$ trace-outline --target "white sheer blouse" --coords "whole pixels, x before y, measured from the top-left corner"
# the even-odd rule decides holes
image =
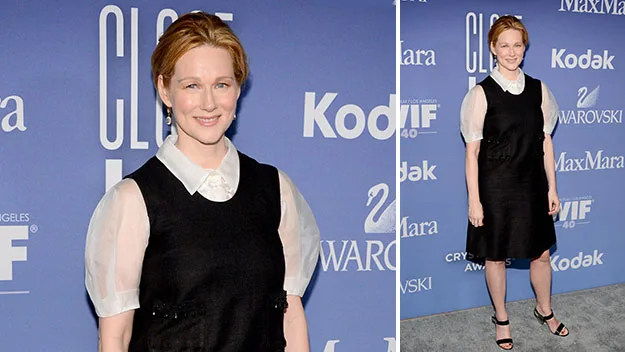
[[[86,242],[85,259],[85,284],[99,317],[112,316],[128,310],[139,308],[139,285],[144,254],[149,241],[149,220],[143,197],[136,183],[131,179],[124,179],[107,191],[95,209],[89,225]],[[286,267],[284,289],[291,295],[303,296],[318,260],[320,234],[311,209],[290,178],[279,170],[281,205],[281,220],[278,230],[283,246]],[[228,151],[219,167],[215,170],[203,169],[187,158],[175,145],[176,136],[169,136],[158,151],[156,156],[184,185],[190,194],[197,192],[211,201],[223,202],[230,199],[236,191],[239,181],[239,159],[236,147],[227,139]]]
[[[481,140],[485,115],[487,110],[487,101],[483,90],[480,85],[476,85],[466,94],[462,102],[460,115],[461,125],[461,131],[466,143]],[[551,134],[555,128],[558,118],[559,108],[554,96],[544,82],[541,81],[542,91],[542,101],[541,108],[543,113],[544,123],[543,131],[547,134]],[[519,95],[523,92],[525,85],[525,77],[523,72],[519,67],[519,74],[516,80],[511,81],[507,79],[499,72],[497,67],[489,74],[503,90],[515,95]]]

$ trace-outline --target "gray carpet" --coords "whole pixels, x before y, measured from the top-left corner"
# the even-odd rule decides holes
[[[514,346],[512,351],[581,352],[614,352],[625,351],[625,284],[619,284],[552,296],[552,305],[557,316],[570,330],[569,337],[562,338],[551,334],[546,326],[539,323],[532,315],[536,300],[526,300],[507,303]],[[472,352],[504,351],[495,344],[495,326],[489,321],[494,309],[490,306],[406,320],[400,323],[400,346],[402,352],[451,352],[455,351]]]

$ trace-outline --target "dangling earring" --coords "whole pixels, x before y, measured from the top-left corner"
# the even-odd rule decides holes
[[[167,110],[167,115],[165,121],[165,122],[167,125],[171,125],[172,123],[172,118],[171,116],[172,112],[171,108],[168,107]]]
[[[233,115],[233,120],[237,119],[236,118],[236,114]]]

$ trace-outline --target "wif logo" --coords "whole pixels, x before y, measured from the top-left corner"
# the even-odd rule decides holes
[[[591,223],[587,218],[591,211],[591,207],[594,202],[591,196],[581,197],[570,199],[561,198],[561,209],[555,218],[556,222],[555,226],[560,226],[566,229],[573,228],[578,225],[583,225]]]
[[[431,130],[432,124],[437,117],[437,111],[440,107],[436,99],[407,99],[402,101],[400,108],[400,118],[401,138],[415,138],[421,134],[436,134],[437,132]]]
[[[304,120],[303,137],[314,137],[315,126],[317,126],[325,138],[337,138],[337,134],[344,139],[354,139],[359,137],[366,131],[374,138],[380,140],[385,140],[391,138],[395,131],[395,111],[396,101],[394,93],[389,95],[389,101],[388,105],[380,105],[375,107],[367,114],[360,106],[353,104],[347,104],[342,106],[334,113],[333,126],[328,119],[328,110],[338,95],[338,93],[325,93],[317,103],[317,93],[313,92],[306,92],[304,106]]]
[[[24,100],[19,96],[14,95],[4,98],[0,97],[0,131],[7,132],[11,132],[15,130],[22,131],[22,132],[26,130],[24,115]]]
[[[576,105],[577,110],[561,110],[559,113],[559,123],[569,125],[580,125],[613,124],[622,123],[623,110],[605,109],[590,109],[596,106],[600,95],[600,86],[598,85],[591,91],[585,86],[580,87],[578,90],[578,97]]]
[[[14,240],[28,240],[29,234],[29,226],[25,225],[21,225],[17,226],[0,226],[0,281],[9,281],[13,280],[13,262],[22,261],[27,261],[27,248],[24,246],[20,246],[13,243]]]
[[[595,70],[613,70],[615,69],[612,62],[616,56],[610,55],[608,50],[603,50],[603,54],[594,54],[592,50],[588,49],[586,53],[577,55],[573,53],[565,54],[568,49],[560,49],[552,48],[551,64],[551,68],[574,69],[576,68],[585,69],[591,68]]]

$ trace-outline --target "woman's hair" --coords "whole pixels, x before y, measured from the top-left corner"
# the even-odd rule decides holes
[[[239,40],[228,25],[216,16],[202,12],[186,13],[172,23],[161,36],[151,58],[151,63],[154,83],[157,87],[159,74],[163,76],[163,83],[165,87],[169,86],[170,80],[174,73],[175,63],[186,53],[192,49],[204,45],[208,45],[227,50],[232,58],[235,78],[238,85],[242,86],[247,78],[249,69],[246,54]]]
[[[517,30],[521,33],[524,46],[527,46],[529,40],[527,31],[525,27],[521,21],[517,18],[513,16],[509,15],[505,15],[496,20],[491,27],[488,33],[488,39],[489,45],[495,45],[501,33],[509,29],[513,29]]]

